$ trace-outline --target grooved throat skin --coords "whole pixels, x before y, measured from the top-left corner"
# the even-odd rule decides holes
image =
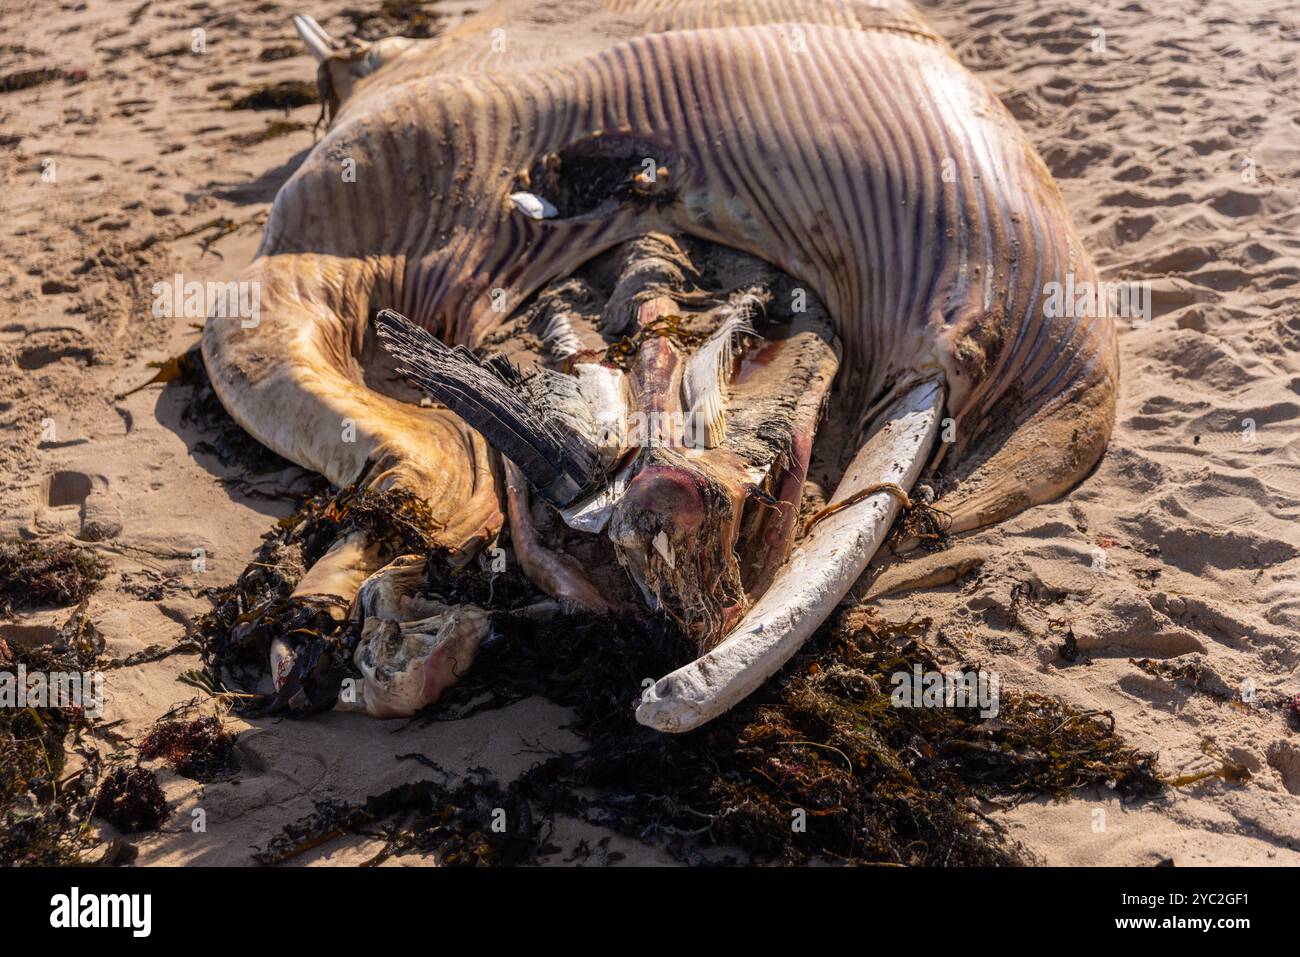
[[[202,348],[218,394],[240,423],[269,447],[341,484],[360,481],[412,490],[431,504],[445,548],[467,555],[494,538],[504,524],[503,485],[490,440],[446,407],[419,408],[371,389],[361,367],[375,312],[390,308],[447,344],[501,348],[503,323],[598,257],[652,234],[721,247],[763,261],[785,278],[765,293],[788,315],[814,300],[833,324],[816,359],[788,359],[814,384],[815,401],[782,409],[780,435],[744,445],[741,435],[764,436],[753,410],[773,394],[755,357],[724,370],[729,422],[711,416],[707,451],[682,450],[659,434],[652,450],[613,457],[601,467],[634,467],[622,506],[592,504],[582,520],[608,530],[640,584],[714,644],[774,580],[796,536],[799,496],[830,377],[835,376],[834,413],[850,443],[870,433],[883,443],[881,415],[909,396],[942,403],[952,440],[907,447],[935,471],[938,502],[956,533],[988,524],[1068,491],[1100,458],[1112,427],[1118,371],[1115,331],[1105,307],[1086,317],[1045,311],[1046,289],[1098,280],[1043,162],[1005,109],[904,0],[876,2],[621,0],[588,3],[581,36],[529,2],[503,0],[433,41],[380,41],[363,57],[330,56],[326,40],[303,28],[335,107],[331,129],[278,194],[259,253],[242,278],[263,283],[263,320],[255,328],[210,319]],[[643,340],[643,350],[610,394],[689,419],[681,390],[689,355],[667,339]],[[620,322],[643,330],[677,309],[698,317],[719,305],[678,301],[689,281],[660,288],[633,268],[625,277],[641,298],[625,304],[613,288],[600,330],[612,344]],[[608,357],[565,324],[543,335],[554,368],[568,375],[586,363],[616,377]],[[685,541],[703,527],[699,615],[672,608],[690,590],[656,585],[678,571]],[[709,500],[699,522],[662,506],[685,483]],[[352,421],[358,441],[340,445],[338,422]],[[704,291],[721,296],[742,284],[718,281]],[[774,513],[761,521],[752,503],[762,500]]]

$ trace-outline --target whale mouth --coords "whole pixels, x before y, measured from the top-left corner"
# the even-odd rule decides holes
[[[623,243],[546,286],[489,337],[477,354],[440,345],[390,313],[377,320],[378,331],[405,375],[476,427],[526,481],[531,496],[510,495],[512,545],[533,582],[569,604],[605,612],[638,603],[648,612],[668,614],[701,651],[715,646],[770,584],[796,538],[812,444],[838,367],[838,343],[826,309],[795,280],[752,256],[699,240],[650,234]],[[632,588],[617,597],[567,556],[553,531],[543,541],[537,528],[546,526],[535,499],[571,530],[608,541]]]
[[[839,347],[831,317],[808,288],[753,256],[698,240],[647,234],[599,255],[566,278],[550,282],[484,339],[478,352],[445,346],[394,313],[380,313],[375,329],[403,375],[476,429],[503,457],[512,550],[526,576],[562,603],[607,614],[658,613],[673,619],[696,646],[695,658],[645,689],[636,713],[638,722],[665,732],[688,732],[727,710],[772,676],[846,595],[884,541],[935,449],[948,395],[941,371],[926,367],[900,370],[868,404],[828,417],[843,447],[819,443],[818,458],[841,473],[831,498],[800,528],[809,463],[839,364]],[[620,570],[626,596],[610,581],[610,570]]]

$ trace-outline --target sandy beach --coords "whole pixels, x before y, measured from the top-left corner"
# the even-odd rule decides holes
[[[852,592],[888,619],[931,618],[954,653],[998,672],[1004,685],[1114,715],[1117,731],[1132,746],[1154,753],[1168,778],[1233,768],[1135,804],[1102,786],[986,811],[1033,862],[1052,865],[1300,865],[1300,730],[1287,705],[1300,691],[1300,122],[1300,13],[1284,0],[1110,0],[1090,6],[1034,0],[920,2],[919,10],[1016,117],[1050,168],[1104,279],[1150,283],[1151,321],[1120,322],[1120,399],[1115,431],[1099,468],[1069,494],[927,555],[878,559]],[[315,64],[294,35],[290,15],[308,11],[337,37],[381,35],[388,23],[335,0],[304,10],[278,2],[101,0],[59,6],[0,0],[0,78],[38,69],[62,71],[46,81],[0,93],[0,365],[0,539],[71,541],[100,553],[110,570],[86,608],[112,660],[183,641],[210,604],[200,590],[232,583],[311,481],[296,465],[256,476],[221,460],[185,412],[188,386],[147,383],[161,364],[196,345],[203,317],[157,314],[153,284],[173,278],[230,281],[255,254],[273,197],[319,137],[317,104],[267,110],[231,108],[263,84],[315,80]],[[302,720],[222,718],[237,737],[238,775],[203,784],[155,763],[171,814],[158,830],[131,836],[141,865],[237,865],[321,801],[356,801],[431,773],[395,755],[419,753],[455,776],[481,767],[508,783],[545,755],[580,749],[566,708],[533,697],[456,722],[383,721],[333,712]],[[199,698],[197,713],[221,713],[177,677],[200,662],[193,650],[107,671],[103,719],[123,741],[138,742],[168,709]],[[582,843],[600,848],[590,862],[671,864],[665,848],[562,818],[549,838],[560,864]],[[0,638],[19,645],[47,641],[68,618],[68,607],[25,610],[0,623]],[[295,858],[294,864],[351,865],[371,859],[382,845],[374,836],[346,835]],[[435,3],[433,31],[447,31],[479,3]],[[387,866],[432,864],[431,855],[412,851],[387,859]]]

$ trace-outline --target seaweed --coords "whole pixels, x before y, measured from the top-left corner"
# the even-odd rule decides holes
[[[1163,660],[1147,658],[1136,659],[1131,657],[1128,662],[1153,677],[1186,687],[1190,690],[1202,693],[1218,701],[1241,707],[1245,707],[1239,696],[1225,689],[1217,677],[1208,672],[1203,661],[1197,660],[1179,663]]]
[[[185,640],[170,644],[154,643],[141,650],[123,657],[104,660],[100,666],[105,670],[111,670],[159,661],[177,654],[196,654],[201,652],[201,646],[194,641]]]
[[[154,772],[136,765],[119,765],[106,774],[95,793],[93,811],[96,816],[106,820],[123,833],[134,833],[156,829],[168,814],[165,797]]]
[[[229,106],[229,110],[283,110],[287,112],[293,108],[320,103],[320,97],[316,86],[312,83],[296,80],[286,80],[271,84],[264,84],[235,99]]]
[[[482,795],[530,803],[532,810],[507,814],[536,828],[559,815],[572,816],[636,839],[657,843],[682,862],[717,862],[717,854],[741,852],[749,862],[938,865],[1009,865],[1025,863],[1024,855],[976,807],[977,799],[1013,804],[1041,794],[1063,799],[1079,787],[1109,785],[1130,799],[1161,793],[1154,757],[1125,746],[1106,713],[1079,711],[1043,695],[1003,692],[998,717],[985,718],[972,708],[899,708],[891,706],[888,676],[919,665],[928,670],[944,667],[924,641],[928,621],[891,625],[859,607],[830,622],[773,682],[727,715],[688,735],[666,736],[637,725],[633,712],[644,679],[679,665],[687,645],[671,626],[581,615],[559,616],[547,621],[500,613],[493,621],[498,640],[485,644],[471,673],[426,715],[429,720],[452,721],[537,694],[575,710],[572,728],[587,741],[582,752],[550,756],[504,789],[473,775],[454,789],[424,782],[417,800],[390,807],[391,791],[372,804],[332,807],[287,829],[260,860],[269,864],[336,836],[374,825],[388,811],[427,811],[389,823],[384,855],[417,849],[445,855],[449,822],[460,828],[483,827]],[[535,831],[524,858],[503,854],[490,840],[459,860],[488,865],[538,860],[554,852]],[[427,814],[429,802],[455,806],[442,817]]]
[[[423,780],[400,785],[358,804],[329,801],[316,802],[315,812],[287,826],[252,857],[258,864],[271,865],[281,863],[345,834],[360,833],[389,819],[395,819],[377,832],[385,841],[381,851],[365,863],[372,866],[396,854],[412,850],[431,854],[439,866],[515,865],[532,862],[538,855],[556,850],[545,843],[545,827],[535,816],[524,779],[505,788],[479,769],[454,786],[443,781]],[[446,779],[447,773],[427,760],[426,764]],[[423,758],[418,755],[399,755],[399,759]]]
[[[8,616],[20,610],[50,606],[64,606],[80,602],[94,591],[107,573],[108,567],[105,561],[93,552],[70,544],[16,541],[0,541],[0,616]]]
[[[575,729],[590,742],[585,752],[552,760],[553,793],[595,789],[596,796],[578,803],[581,817],[636,837],[664,837],[675,856],[691,861],[708,845],[734,846],[755,859],[797,864],[817,858],[859,863],[936,864],[1007,864],[1020,862],[1017,853],[990,833],[988,824],[969,809],[971,798],[1017,802],[1043,793],[1060,799],[1081,786],[1111,784],[1129,798],[1159,794],[1154,757],[1129,748],[1115,736],[1110,715],[1078,711],[1046,696],[1003,692],[998,717],[984,719],[972,708],[893,708],[888,690],[889,676],[917,665],[928,671],[943,667],[921,637],[928,624],[888,625],[859,607],[828,623],[772,684],[704,729],[680,736],[663,736],[636,725],[632,712],[642,676],[661,674],[679,662],[680,638],[666,631],[648,641],[645,628],[607,621],[562,619],[513,631],[501,620],[508,640],[482,651],[469,680],[444,697],[445,704],[504,693],[513,700],[530,691],[577,709]]]
[[[94,730],[84,710],[78,707],[38,707],[30,704],[23,707],[0,707],[0,866],[79,864],[91,840],[86,824],[91,814],[94,783],[100,770],[97,752],[79,749],[81,736]],[[15,682],[20,673],[84,672],[93,665],[94,642],[84,636],[79,614],[74,613],[54,644],[31,649],[11,648],[0,641],[0,670]],[[77,750],[83,759],[75,770],[68,771],[68,755]]]
[[[0,77],[0,93],[8,93],[21,91],[49,83],[64,76],[64,71],[60,68],[40,68],[35,70],[17,71]]]
[[[277,119],[270,122],[262,129],[248,133],[236,135],[233,139],[238,145],[245,146],[255,145],[308,128],[306,124],[300,122]]]
[[[289,597],[297,580],[338,540],[355,531],[364,531],[369,542],[389,555],[416,554],[428,557],[429,590],[441,588],[447,600],[487,602],[494,597],[519,603],[536,594],[518,583],[496,590],[494,579],[458,569],[434,541],[438,526],[427,504],[406,491],[383,491],[353,485],[336,493],[325,491],[309,497],[300,509],[267,534],[256,558],[234,585],[207,592],[214,608],[194,623],[212,686],[225,692],[227,676],[238,689],[251,688],[266,670],[272,640],[283,635],[294,649],[295,667],[277,695],[266,698],[241,691],[236,705],[253,713],[288,710],[303,715],[334,707],[342,680],[352,673],[350,663],[360,632],[360,623],[347,620],[347,604],[324,597]]]
[[[235,735],[224,730],[216,717],[200,717],[190,722],[174,721],[160,721],[139,745],[139,757],[145,760],[161,758],[180,775],[202,782],[212,781],[239,768],[234,753]]]
[[[169,241],[196,236],[206,233],[201,242],[201,253],[206,254],[219,240],[244,228],[256,230],[265,225],[267,213],[263,210],[237,222],[224,216],[220,216],[170,236]],[[169,379],[156,377],[149,383],[169,381]],[[162,364],[163,369],[167,369],[167,364]]]
[[[256,627],[265,620],[276,626],[280,608],[305,570],[299,546],[288,541],[288,528],[283,522],[266,535],[255,558],[234,584],[205,591],[214,608],[194,621],[194,636],[201,646],[205,666],[200,685],[219,693],[225,690],[225,676],[229,674],[237,685],[252,686],[266,672],[271,636]],[[303,622],[286,622],[283,628],[302,627]]]
[[[696,346],[707,338],[707,334],[689,331],[683,327],[684,317],[675,313],[656,317],[641,325],[633,337],[623,336],[608,347],[601,362],[620,368],[625,372],[630,370],[632,363],[644,342],[650,339],[665,338],[688,347]]]
[[[311,497],[295,517],[292,534],[303,545],[305,561],[310,568],[336,540],[355,531],[364,531],[369,543],[383,546],[394,554],[426,554],[435,549],[434,536],[440,527],[427,503],[406,490],[383,491],[354,485],[335,493],[326,492]]]
[[[1163,779],[1168,786],[1178,788],[1208,780],[1218,780],[1230,785],[1244,784],[1252,778],[1252,772],[1246,764],[1230,759],[1213,740],[1208,738],[1201,741],[1200,750],[1205,756],[1217,763],[1217,767],[1202,771],[1187,773]]]
[[[910,507],[902,510],[887,541],[892,550],[909,539],[916,539],[920,548],[924,551],[933,553],[944,550],[951,544],[950,530],[952,523],[952,516],[944,510],[935,508],[927,502],[913,497]]]
[[[259,54],[259,62],[272,62],[292,58],[299,55],[303,52],[301,46],[293,44],[282,44],[264,48]]]
[[[344,9],[340,14],[351,21],[352,29],[349,38],[365,42],[371,42],[389,37],[399,36],[417,39],[427,39],[438,35],[441,31],[442,14],[430,8],[433,0],[382,0],[378,8],[365,10],[354,8]]]
[[[356,804],[321,803],[312,815],[284,829],[256,859],[275,864],[345,833],[376,833],[385,840],[381,857],[414,850],[429,852],[445,863],[502,864],[537,862],[558,851],[546,841],[546,823],[566,815],[662,847],[681,862],[743,859],[750,862],[921,865],[1016,865],[1027,858],[980,806],[1012,805],[1040,795],[1064,799],[1080,788],[1110,786],[1128,801],[1154,797],[1165,789],[1154,755],[1136,750],[1117,737],[1110,713],[1076,709],[1048,696],[1002,688],[995,716],[974,707],[897,707],[889,687],[898,673],[972,671],[970,663],[941,660],[930,641],[943,642],[942,628],[925,619],[888,623],[866,605],[839,611],[773,680],[728,714],[687,735],[664,735],[637,724],[634,711],[644,685],[692,657],[690,643],[670,621],[574,614],[540,618],[522,608],[537,593],[516,573],[492,577],[439,553],[427,509],[407,496],[353,488],[314,497],[268,536],[262,552],[233,588],[215,594],[214,610],[199,626],[211,680],[247,652],[245,678],[265,676],[269,643],[274,635],[298,633],[311,661],[297,680],[313,711],[332,704],[326,676],[346,668],[357,625],[310,603],[284,601],[298,575],[341,535],[358,528],[393,551],[431,556],[426,590],[493,608],[493,627],[468,674],[420,718],[447,723],[537,695],[573,710],[572,728],[586,743],[577,753],[550,755],[507,786],[479,772],[464,778],[416,782]],[[509,841],[490,828],[488,811],[508,806]]]

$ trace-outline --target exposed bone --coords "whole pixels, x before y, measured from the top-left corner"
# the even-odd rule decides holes
[[[568,526],[576,530],[594,534],[604,531],[618,503],[625,491],[628,481],[633,474],[634,464],[630,463],[613,475],[609,482],[592,495],[560,510],[560,515]]]
[[[368,578],[357,595],[357,615],[363,621],[362,636],[352,660],[363,676],[352,695],[341,696],[336,708],[347,711],[362,711],[379,718],[409,716],[437,700],[443,691],[461,677],[471,665],[477,649],[489,632],[489,618],[482,608],[469,604],[450,606],[417,594],[427,570],[423,559],[405,555]]]
[[[300,37],[318,63],[326,62],[333,54],[332,41],[329,35],[311,15],[295,15],[292,20]]]
[[[578,391],[588,407],[592,426],[591,440],[609,456],[615,456],[626,447],[628,423],[628,402],[626,376],[622,370],[594,363],[577,363],[572,370],[578,384]]]
[[[537,220],[555,218],[558,214],[557,208],[545,198],[529,192],[518,192],[510,194],[509,198],[515,209],[532,219]]]
[[[294,589],[290,597],[299,598],[323,595],[334,596],[351,603],[366,578],[385,564],[379,548],[369,544],[364,532],[354,531],[336,540],[325,553],[305,574]]]
[[[883,490],[828,516],[801,542],[766,593],[753,606],[728,637],[706,655],[662,678],[645,692],[636,713],[639,723],[667,732],[686,732],[724,713],[765,682],[799,649],[851,588],[878,549],[901,506],[896,496]],[[944,387],[937,381],[927,381],[913,387],[882,416],[851,463],[833,497],[833,502],[851,499],[861,488],[888,483],[909,490],[918,478],[933,445],[944,405]]]

